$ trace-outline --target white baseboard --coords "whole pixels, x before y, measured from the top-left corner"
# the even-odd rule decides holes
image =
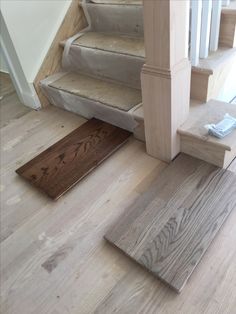
[[[16,52],[14,46],[3,18],[0,11],[1,32],[0,37],[0,45],[3,58],[6,64],[9,71],[10,76],[19,98],[22,103],[29,107],[33,109],[40,109],[41,105],[35,90],[33,83],[27,81],[26,77],[21,65],[20,61]]]
[[[23,91],[21,95],[24,103],[27,106],[33,109],[37,110],[41,108],[41,104],[40,102],[37,94],[32,83],[30,85],[29,83],[30,90],[31,88],[31,93]]]

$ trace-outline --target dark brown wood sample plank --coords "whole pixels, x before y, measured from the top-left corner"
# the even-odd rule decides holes
[[[166,168],[149,189],[136,199],[132,205],[125,209],[125,213],[105,236],[108,241],[120,249],[127,255],[146,268],[177,291],[180,292],[227,217],[236,206],[236,177],[234,173],[224,170],[192,157],[182,154],[172,164]]]
[[[95,168],[121,146],[127,140],[131,133],[127,131],[112,125],[96,119],[92,119],[87,122],[50,147],[39,155],[15,171],[21,176],[30,181],[33,185],[42,190],[50,197],[54,199],[57,199]]]

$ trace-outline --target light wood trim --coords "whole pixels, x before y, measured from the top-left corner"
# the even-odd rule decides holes
[[[82,7],[79,4],[79,0],[72,0],[72,2],[57,33],[45,58],[36,77],[34,81],[34,85],[42,106],[48,106],[49,102],[42,92],[39,85],[40,81],[48,76],[53,74],[57,72],[61,69],[61,62],[63,49],[60,45],[60,42],[72,36],[77,33],[86,26],[86,22]]]
[[[218,99],[218,98],[224,89],[225,93],[227,90],[231,90],[228,84],[233,69],[236,68],[236,49],[231,49],[221,48],[207,59],[202,59],[198,67],[192,67],[191,84],[191,99],[196,99],[201,101],[206,102],[211,99]]]
[[[236,10],[224,9],[221,14],[221,22],[219,39],[219,43],[221,46],[225,46],[233,48],[234,47],[236,47]]]
[[[196,99],[204,102],[208,101],[209,97],[209,91],[208,86],[209,88],[210,80],[212,79],[212,75],[209,74],[204,72],[196,71],[192,70],[191,75],[191,99]]]
[[[143,0],[144,12],[144,27],[146,58],[146,63],[143,68],[142,73],[142,92],[144,112],[144,118],[146,142],[147,152],[151,155],[162,160],[170,161],[180,152],[180,141],[177,132],[178,127],[186,120],[189,112],[190,90],[190,64],[187,58],[187,46],[188,42],[187,37],[189,26],[188,20],[189,12],[189,1],[170,1],[172,0],[161,1],[151,0],[147,1]]]
[[[223,148],[211,145],[210,146],[208,142],[191,137],[193,136],[183,135],[181,133],[181,152],[183,152],[191,156],[198,158],[222,168],[227,168],[235,157],[236,153],[236,150],[230,151],[224,150]]]

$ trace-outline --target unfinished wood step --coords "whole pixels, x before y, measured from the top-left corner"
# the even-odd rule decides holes
[[[141,82],[140,75],[142,67],[145,61],[145,56],[144,41],[142,37],[132,37],[125,35],[94,32],[87,32],[78,39],[74,41],[66,58],[67,60],[64,70],[67,71],[71,71],[88,74],[93,76],[107,79],[111,79],[134,88],[141,88]]]
[[[232,161],[236,156],[236,129],[229,135],[222,139],[219,139],[210,135],[205,127],[206,124],[217,123],[221,121],[226,113],[236,117],[236,105],[212,100],[207,103],[203,103],[195,101],[192,101],[188,120],[178,129],[181,139],[181,151],[187,154],[206,161],[223,168],[227,168]]]
[[[126,142],[131,134],[130,132],[119,128],[112,125],[96,119],[91,119],[59,141],[15,171],[21,176],[36,187],[44,192],[53,199],[57,199],[65,193],[86,176]]]
[[[130,204],[124,205],[124,211],[120,217],[106,234],[105,238],[113,245],[121,250],[128,256],[167,284],[179,293],[183,288],[224,222],[236,205],[236,175],[230,171],[221,169],[203,161],[181,154],[156,178],[149,188],[140,195]]]
[[[205,102],[206,102],[210,99],[217,99],[223,101],[229,102],[235,95],[236,89],[236,82],[235,78],[236,68],[236,48],[232,48],[220,47],[217,51],[210,54],[208,58],[204,59],[200,59],[199,65],[196,67],[192,67],[191,86],[191,98]]]
[[[88,119],[94,117],[128,130],[132,132],[137,125],[137,123],[132,116],[132,112],[138,107],[139,107],[142,99],[140,90],[115,83],[116,82],[106,81],[90,77],[83,74],[67,73],[59,73],[42,81],[41,85],[46,95],[51,103],[52,104],[83,116]]]

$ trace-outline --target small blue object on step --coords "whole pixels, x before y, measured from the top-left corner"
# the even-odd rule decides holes
[[[221,139],[230,134],[233,130],[234,129],[236,129],[236,118],[235,118],[226,113],[223,120],[217,124],[209,124],[205,126],[208,131],[209,134],[216,137]]]

